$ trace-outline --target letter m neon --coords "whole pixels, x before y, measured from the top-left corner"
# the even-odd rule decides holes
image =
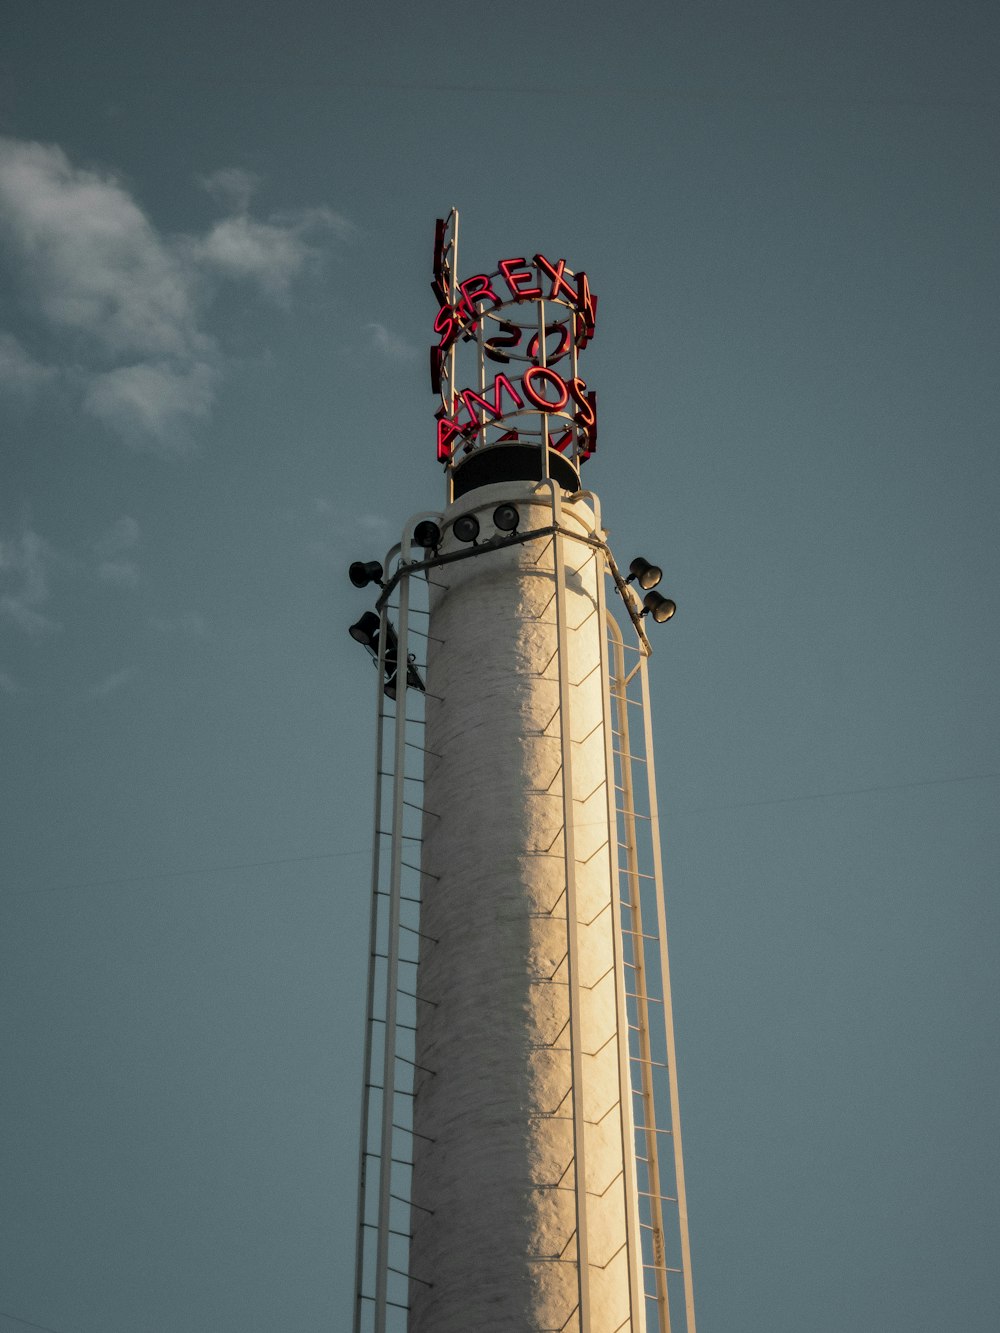
[[[503,396],[505,390],[512,400],[512,407],[506,410],[512,410],[523,407],[523,401],[507,377],[503,373],[496,375],[493,386],[493,397],[492,402],[469,389],[462,391],[462,397],[470,419],[470,424],[474,426],[480,423],[476,405],[492,419],[504,416]]]

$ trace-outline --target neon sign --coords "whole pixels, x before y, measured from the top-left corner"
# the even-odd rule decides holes
[[[432,289],[440,305],[433,326],[439,338],[429,351],[432,390],[441,397],[437,417],[437,458],[451,471],[466,455],[491,445],[513,443],[535,445],[546,454],[551,449],[571,460],[576,468],[595,452],[597,441],[596,395],[579,375],[578,356],[595,333],[597,302],[585,272],[570,270],[562,257],[554,262],[542,255],[501,258],[492,273],[477,273],[460,281],[457,272],[457,213],[436,224]],[[466,369],[459,371],[459,350],[472,343],[476,356],[465,356]],[[510,367],[487,378],[487,361]]]

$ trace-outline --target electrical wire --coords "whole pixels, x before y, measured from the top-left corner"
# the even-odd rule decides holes
[[[977,781],[985,781],[1000,778],[1000,773],[987,773],[948,778],[923,780],[904,783],[888,784],[816,793],[699,807],[671,809],[670,814],[691,814],[748,808],[771,805],[778,805],[856,795]]]
[[[364,848],[235,863],[222,863],[180,870],[137,874],[128,876],[50,886],[13,893],[10,897],[38,896],[42,894],[124,886],[137,883],[168,881],[207,874],[325,861],[369,854],[370,848]],[[668,807],[668,819],[677,816],[833,799],[843,797],[998,779],[1000,772],[952,777],[864,787],[696,807]]]
[[[54,1329],[49,1326],[45,1326],[22,1318],[5,1311],[0,1311],[0,1317],[11,1320],[25,1327],[36,1329],[41,1331],[41,1333],[63,1333],[63,1331]]]

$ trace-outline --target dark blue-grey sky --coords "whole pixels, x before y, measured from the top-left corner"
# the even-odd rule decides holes
[[[460,207],[464,273],[539,249],[587,270],[601,305],[586,376],[600,396],[600,452],[587,467],[619,555],[662,562],[680,613],[659,631],[652,669],[697,1303],[701,1333],[992,1333],[997,1326],[998,602],[998,26],[987,3],[542,4],[495,8],[446,0],[436,6],[7,0],[0,69],[0,702],[3,854],[0,1329],[46,1326],[62,1333],[318,1333],[350,1326],[373,735],[371,671],[344,630],[367,604],[343,576],[348,559],[379,557],[410,512],[440,503],[425,355],[435,308],[427,285],[434,217]]]

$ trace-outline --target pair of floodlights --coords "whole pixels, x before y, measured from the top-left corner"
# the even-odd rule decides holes
[[[382,630],[382,618],[374,611],[367,611],[349,629],[350,636],[362,645],[377,664]],[[385,675],[384,692],[388,698],[395,700],[397,694],[398,672],[398,638],[393,626],[386,619],[385,626],[385,645],[383,663]],[[382,585],[385,571],[379,561],[360,562],[351,563],[348,576],[355,587],[364,588],[373,582]],[[424,691],[424,684],[415,665],[415,654],[408,654],[406,666],[406,683],[408,687]]]
[[[634,580],[645,593],[642,604],[641,616],[651,616],[655,622],[662,623],[672,618],[676,611],[676,605],[674,601],[653,590],[661,582],[663,575],[662,569],[642,557],[637,557],[630,562],[629,574],[624,582],[630,583]]]
[[[375,611],[367,611],[349,630],[351,637],[364,646],[374,660],[378,662],[382,625],[380,616]],[[383,662],[385,675],[384,692],[387,697],[394,700],[397,694],[398,670],[398,638],[392,625],[386,620],[385,627],[385,648]],[[408,654],[406,668],[406,686],[423,692],[425,687],[415,664],[415,654]],[[368,581],[381,581],[382,569],[378,562],[366,562],[363,568],[378,570],[377,578]],[[356,586],[367,586],[356,581],[354,570],[361,562],[356,562],[351,568],[351,578]]]

